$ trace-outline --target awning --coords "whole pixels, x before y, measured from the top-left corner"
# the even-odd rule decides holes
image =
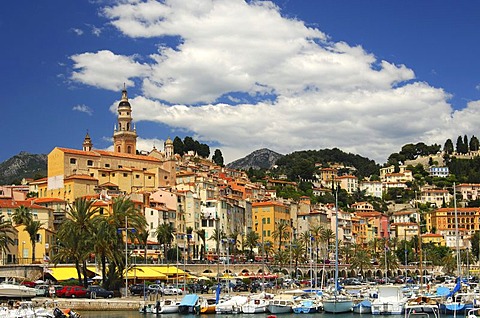
[[[143,266],[134,266],[134,267],[128,270],[128,277],[133,278],[146,279],[159,280],[166,279],[167,277],[168,276],[158,271],[153,267]]]
[[[195,306],[199,298],[199,296],[195,294],[186,294],[182,299],[179,305],[180,306]]]
[[[50,275],[58,281],[63,281],[71,279],[78,279],[77,269],[73,266],[67,266],[65,267],[52,267],[48,268],[49,272]],[[89,276],[93,276],[96,274],[91,271],[87,269],[87,275]]]
[[[168,275],[183,275],[187,273],[185,272],[179,268],[178,268],[174,266],[153,266],[155,267],[150,267],[157,271],[163,274]]]

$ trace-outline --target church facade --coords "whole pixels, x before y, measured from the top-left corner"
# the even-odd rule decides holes
[[[146,155],[138,154],[136,145],[137,139],[136,129],[132,122],[132,110],[128,98],[126,88],[122,92],[122,98],[118,106],[117,123],[114,128],[113,139],[113,151],[99,150],[94,148],[88,132],[83,142],[82,150],[59,147],[55,147],[48,155],[47,181],[39,186],[39,197],[59,198],[72,203],[76,198],[86,196],[127,194],[146,191],[152,191],[159,188],[169,188],[175,186],[176,163],[173,148],[173,142],[168,138],[164,146],[164,151],[159,151],[155,148]]]

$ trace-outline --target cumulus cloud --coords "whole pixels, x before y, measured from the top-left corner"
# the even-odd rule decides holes
[[[88,114],[88,115],[92,116],[93,112],[93,110],[89,107],[85,105],[75,105],[72,109],[72,110]]]
[[[427,83],[416,81],[414,71],[405,65],[397,65],[385,60],[379,60],[361,47],[330,39],[319,29],[306,26],[301,20],[283,17],[279,7],[268,1],[216,0],[167,0],[163,2],[148,0],[123,2],[102,9],[102,13],[115,28],[134,43],[140,38],[156,43],[157,51],[151,51],[149,56],[124,56],[108,50],[78,54],[71,57],[74,64],[73,81],[115,91],[125,83],[130,87],[140,82],[142,95],[131,99],[135,120],[153,121],[178,129],[187,130],[198,139],[218,142],[227,162],[233,160],[261,147],[266,147],[281,153],[287,153],[297,150],[336,147],[384,162],[389,153],[398,151],[403,144],[413,142],[442,143],[461,127],[463,134],[477,121],[480,106],[474,102],[454,113],[448,101],[451,96],[440,88],[435,88]],[[165,37],[178,39],[174,45],[165,45]],[[117,102],[110,108],[115,113]]]

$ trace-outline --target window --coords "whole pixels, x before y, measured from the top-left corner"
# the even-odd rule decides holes
[[[127,173],[123,173],[123,177],[127,177],[128,176]]]
[[[208,226],[207,223],[208,220],[206,219],[202,219],[202,227],[207,227]]]
[[[148,180],[149,180],[153,177],[150,176],[148,176]]]
[[[115,173],[112,173],[112,177],[115,177]]]
[[[108,168],[110,167],[110,164],[109,163],[105,163],[105,167]]]
[[[87,166],[93,166],[93,160],[87,160]]]
[[[123,165],[118,165],[118,168],[121,169],[123,168]]]
[[[104,173],[100,174],[103,176],[101,177],[106,177],[106,174]]]
[[[76,164],[76,159],[74,158],[70,158],[70,164]]]
[[[149,211],[151,212],[151,216],[153,216],[153,210]]]
[[[136,174],[138,175],[135,175],[135,178],[138,179],[140,178],[140,175]]]

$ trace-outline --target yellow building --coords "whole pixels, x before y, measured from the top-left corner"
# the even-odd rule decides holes
[[[426,244],[427,243],[431,243],[437,246],[446,246],[446,242],[443,236],[444,235],[432,233],[421,234],[422,239],[422,243]]]
[[[94,150],[88,132],[84,140],[82,150],[57,147],[52,150],[48,156],[47,182],[39,185],[39,197],[59,198],[71,203],[79,197],[102,193],[109,194],[128,194],[146,190],[154,190],[159,187],[171,187],[175,185],[175,161],[173,147],[173,143],[169,138],[165,143],[165,152],[159,152],[155,148],[147,155],[136,154],[136,131],[132,124],[131,108],[125,90],[122,91],[122,98],[118,107],[118,127],[116,126],[114,132],[114,151]]]
[[[277,229],[280,222],[284,222],[288,224],[287,233],[289,233],[289,237],[291,237],[291,231],[290,224],[291,220],[289,208],[285,205],[274,201],[268,201],[266,202],[258,202],[252,203],[253,228],[259,236],[259,241],[263,241],[265,242],[269,241],[274,244],[274,248],[278,250],[278,238],[274,239],[273,234]],[[283,242],[290,243],[290,239],[282,239]]]
[[[55,243],[55,237],[53,232],[43,227],[41,227],[37,233],[35,240],[35,258],[33,263],[41,263],[48,260],[50,253],[54,247]],[[18,252],[19,263],[24,264],[31,264],[33,255],[32,244],[30,236],[26,230],[24,225],[19,225],[14,228],[18,231]]]
[[[434,228],[438,231],[443,230],[455,229],[455,213],[457,216],[458,228],[464,228],[471,234],[475,231],[480,230],[480,208],[476,207],[470,208],[466,208],[458,207],[456,213],[454,208],[440,208],[430,212],[426,219],[427,223],[427,228],[430,229]]]

